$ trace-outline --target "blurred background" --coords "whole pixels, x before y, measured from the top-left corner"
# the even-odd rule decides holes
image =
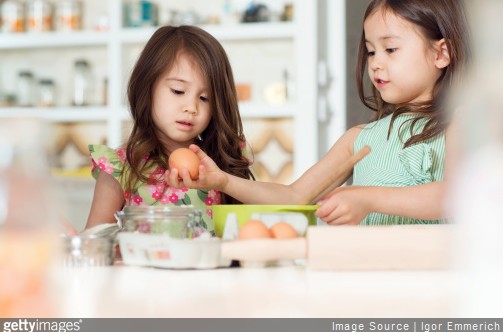
[[[214,35],[225,47],[233,67],[246,135],[255,155],[254,172],[259,180],[289,183],[320,158],[348,126],[366,121],[369,115],[361,106],[356,97],[353,75],[357,41],[361,30],[361,17],[368,0],[347,1],[243,0],[138,1],[128,0],[1,0],[0,5],[1,14],[0,53],[0,120],[36,118],[46,121],[51,127],[44,140],[49,153],[51,172],[68,202],[68,218],[79,230],[85,224],[95,182],[90,176],[90,164],[87,145],[100,143],[115,147],[123,143],[131,128],[124,90],[134,63],[145,43],[158,26],[188,24],[199,25]]]

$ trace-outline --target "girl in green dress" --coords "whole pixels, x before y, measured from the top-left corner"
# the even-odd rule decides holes
[[[172,188],[162,180],[170,153],[176,149],[194,144],[212,158],[221,170],[239,178],[252,179],[250,164],[244,151],[245,144],[232,71],[226,54],[220,43],[208,33],[199,28],[191,26],[170,27],[166,26],[158,29],[148,41],[135,65],[130,78],[127,91],[130,110],[133,122],[132,131],[125,145],[117,149],[101,145],[90,145],[90,149],[93,166],[93,174],[97,180],[92,204],[86,228],[102,223],[115,223],[114,212],[121,210],[126,205],[191,205],[202,210],[204,226],[212,233],[213,227],[210,205],[224,203],[231,204],[239,201],[212,188],[202,189]]]
[[[185,186],[193,188],[216,188],[246,203],[257,203],[296,204],[306,202],[308,193],[313,192],[313,188],[323,187],[326,178],[342,163],[350,158],[365,145],[370,146],[371,152],[352,169],[347,171],[334,185],[340,186],[353,175],[353,185],[337,188],[317,202],[320,206],[315,215],[330,225],[353,224],[390,224],[439,223],[443,220],[444,166],[446,146],[449,142],[449,131],[444,100],[449,89],[457,80],[466,64],[469,54],[467,27],[462,1],[456,0],[372,0],[365,13],[358,57],[357,83],[361,100],[375,115],[372,122],[351,128],[337,141],[324,157],[290,185],[247,181],[220,170],[210,158],[195,146],[190,146],[199,156],[202,162],[199,180],[193,181],[182,171],[183,182],[178,181],[179,172],[173,169],[165,174],[166,181],[174,186]]]

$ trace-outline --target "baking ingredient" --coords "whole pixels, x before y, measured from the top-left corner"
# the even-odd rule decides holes
[[[248,239],[267,238],[271,238],[272,236],[271,232],[263,222],[259,220],[250,220],[240,229],[238,239],[243,240]]]
[[[289,224],[285,222],[277,222],[271,226],[270,230],[274,238],[285,239],[290,238],[294,238],[298,237],[298,234],[296,230]]]
[[[199,173],[198,169],[199,167],[199,159],[195,153],[191,150],[187,148],[178,148],[171,153],[169,157],[168,164],[170,169],[173,168],[177,168],[181,175],[182,169],[187,169],[189,173],[192,180],[197,180]]]

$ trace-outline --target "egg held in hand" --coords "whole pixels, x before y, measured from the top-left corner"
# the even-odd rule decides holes
[[[187,169],[189,173],[192,180],[196,180],[199,175],[199,159],[195,153],[191,150],[187,148],[179,148],[171,152],[168,160],[168,164],[170,169],[174,168],[178,169],[180,176],[183,169]]]
[[[258,220],[250,220],[240,229],[238,238],[241,240],[251,239],[264,238],[271,238],[272,235],[269,229],[262,221]]]

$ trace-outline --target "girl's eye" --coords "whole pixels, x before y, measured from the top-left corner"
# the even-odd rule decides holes
[[[369,51],[367,54],[368,57],[371,57],[375,55],[375,51]]]
[[[387,48],[386,51],[388,53],[393,53],[398,49],[396,48]]]
[[[208,101],[208,97],[206,96],[200,96],[200,100],[204,102],[207,102]]]
[[[177,95],[181,95],[185,93],[184,92],[180,90],[175,89],[171,89],[172,92]]]

